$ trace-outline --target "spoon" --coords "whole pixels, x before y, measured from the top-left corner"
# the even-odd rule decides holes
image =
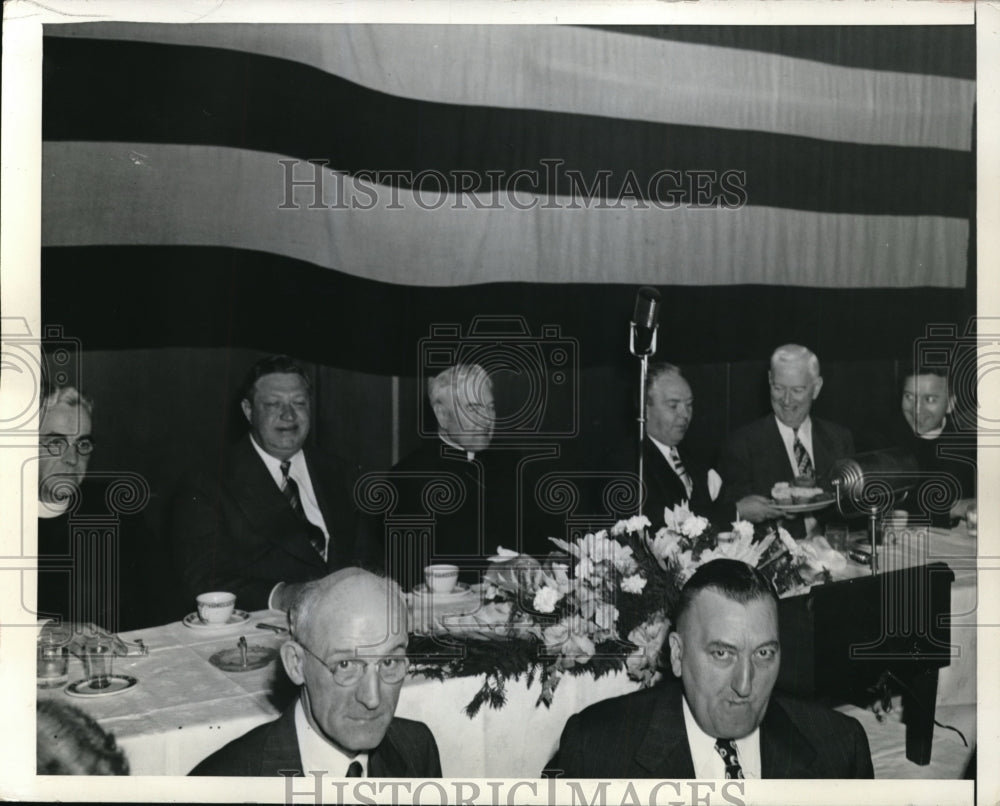
[[[242,666],[245,668],[247,665],[247,658],[248,648],[247,641],[245,636],[241,636],[239,640],[239,650],[240,648]]]

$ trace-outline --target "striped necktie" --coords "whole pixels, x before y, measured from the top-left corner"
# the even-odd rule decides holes
[[[693,488],[693,482],[685,467],[680,457],[676,446],[670,446],[670,456],[676,473],[684,485],[687,494],[690,498]]]
[[[722,758],[725,766],[725,775],[726,779],[743,779],[744,775],[738,758],[737,749],[731,739],[716,739],[715,748]]]
[[[290,467],[290,460],[282,461],[280,466],[283,477],[282,492],[292,509],[309,526],[309,542],[320,555],[325,557],[326,537],[322,529],[308,520],[300,496],[297,482],[289,475]]]
[[[812,461],[798,435],[798,429],[794,429],[794,439],[793,450],[797,466],[797,475],[802,476],[812,476],[814,470]]]

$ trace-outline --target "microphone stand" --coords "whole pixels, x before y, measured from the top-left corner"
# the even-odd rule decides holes
[[[646,387],[649,359],[656,352],[657,342],[658,324],[652,328],[652,335],[648,347],[644,350],[637,350],[637,336],[638,324],[632,321],[630,331],[630,353],[640,359],[639,400],[638,431],[638,458],[639,496],[636,515],[642,515],[642,494],[645,489],[644,482],[644,443],[646,427]]]

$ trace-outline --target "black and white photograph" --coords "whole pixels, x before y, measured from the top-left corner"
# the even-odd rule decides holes
[[[2,487],[0,689],[13,728],[2,741],[0,798],[29,799],[401,803],[993,803],[996,798],[996,587],[989,578],[999,508],[990,490],[999,319],[990,312],[997,210],[996,11],[975,3],[481,3],[94,4],[9,2],[3,26]]]

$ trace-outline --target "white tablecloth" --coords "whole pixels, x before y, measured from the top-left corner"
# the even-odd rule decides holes
[[[129,634],[126,638],[142,638],[151,651],[147,657],[116,659],[115,671],[138,678],[136,688],[111,696],[72,700],[114,733],[128,755],[134,775],[183,775],[208,754],[260,723],[275,718],[293,692],[278,662],[258,671],[226,674],[210,664],[207,658],[220,649],[234,647],[241,634],[251,643],[278,648],[284,638],[254,627],[260,620],[282,625],[283,614],[265,611],[253,614],[248,624],[217,633],[191,629],[178,622]],[[568,716],[594,702],[634,690],[637,685],[621,673],[596,680],[588,675],[562,678],[551,708],[536,707],[540,684],[527,688],[524,679],[507,683],[508,703],[501,711],[484,707],[473,720],[463,712],[482,682],[478,677],[439,682],[415,677],[404,685],[396,714],[427,723],[437,740],[446,777],[535,777],[553,753]],[[952,590],[953,640],[960,654],[940,673],[938,721],[953,720],[973,743],[975,732],[975,602],[974,541],[957,532],[933,534],[930,556],[914,551],[915,542],[909,538],[888,548],[883,567],[890,568],[919,556],[923,562],[944,559],[957,573]],[[937,727],[931,766],[918,768],[903,757],[903,729],[896,712],[880,724],[870,712],[844,707],[845,711],[861,718],[870,736],[877,777],[955,777],[960,775],[969,753],[954,733]],[[73,657],[70,680],[83,676],[82,663]],[[60,689],[39,692],[40,697],[70,698]]]

